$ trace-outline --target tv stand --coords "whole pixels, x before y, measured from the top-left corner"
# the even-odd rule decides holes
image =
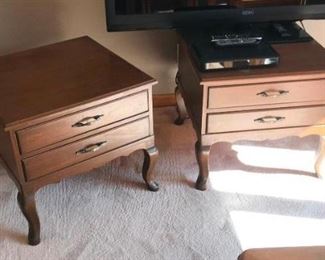
[[[231,142],[239,140],[255,140],[276,139],[288,136],[300,136],[317,135],[321,137],[319,152],[315,165],[315,172],[318,177],[325,176],[325,50],[313,40],[304,42],[271,45],[281,57],[281,61],[278,66],[256,69],[234,70],[226,70],[214,72],[201,72],[191,51],[191,45],[183,35],[179,33],[179,45],[178,66],[176,94],[178,117],[175,123],[181,125],[187,117],[187,113],[192,121],[197,137],[195,148],[199,167],[199,176],[196,183],[196,189],[205,190],[209,174],[209,159],[210,149],[213,144],[226,141]]]

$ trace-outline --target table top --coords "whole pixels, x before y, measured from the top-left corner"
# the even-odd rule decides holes
[[[38,48],[0,57],[0,123],[5,127],[40,116],[59,111],[122,92],[145,84],[154,83],[155,80],[91,39],[87,36]]]

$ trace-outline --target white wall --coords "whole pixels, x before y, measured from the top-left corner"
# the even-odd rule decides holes
[[[172,31],[159,31],[108,33],[106,31],[104,0],[0,0],[0,55],[14,52],[84,35],[88,35],[141,69],[158,80],[159,82],[155,89],[155,93],[169,93],[174,91],[174,78],[176,71],[176,34]],[[325,46],[325,21],[307,21],[305,24],[309,32]]]
[[[304,24],[307,31],[320,43],[325,47],[325,21],[323,20],[319,21],[305,21]]]

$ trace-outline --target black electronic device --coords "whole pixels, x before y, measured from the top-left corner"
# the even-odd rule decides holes
[[[248,23],[298,21],[305,19],[321,19],[325,18],[325,0],[228,0],[106,0],[107,25],[108,31],[172,28],[198,27],[209,26],[219,24],[237,24]],[[285,29],[275,25],[276,30],[282,31],[283,36],[286,36]]]
[[[280,58],[276,51],[273,49],[270,42],[264,39],[266,36],[261,29],[253,25],[248,26],[244,26],[228,27],[224,28],[220,27],[201,30],[186,29],[178,31],[191,49],[192,55],[201,71],[205,71],[231,69],[238,69],[255,68],[263,66],[273,66],[279,64]],[[227,34],[228,30],[234,32],[233,34]]]
[[[279,63],[280,58],[276,51],[272,48],[270,44],[262,42],[255,44],[251,44],[239,45],[237,44],[229,46],[217,46],[203,42],[199,42],[195,44],[192,44],[191,48],[192,48],[193,55],[201,71],[219,70],[230,69],[242,69],[265,66],[273,66]]]

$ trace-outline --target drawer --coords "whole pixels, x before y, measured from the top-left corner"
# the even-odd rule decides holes
[[[23,160],[25,175],[28,181],[38,178],[62,169],[80,162],[123,146],[150,136],[150,129],[149,118],[147,117],[118,127],[88,138],[46,152]]]
[[[325,101],[325,78],[320,80],[274,83],[228,87],[210,87],[208,93],[208,108],[212,109],[215,108],[236,107],[273,104],[282,103],[317,101]]]
[[[313,107],[294,108],[282,109],[265,110],[250,112],[229,113],[213,114],[208,114],[207,119],[207,134],[226,132],[240,131],[264,129],[281,128],[287,127],[304,126],[325,124],[325,106],[315,106]]]
[[[22,154],[30,152],[64,140],[95,129],[132,116],[148,111],[149,107],[148,102],[148,91],[143,91],[138,93],[119,99],[82,111],[48,122],[24,129],[17,132],[18,140]]]

